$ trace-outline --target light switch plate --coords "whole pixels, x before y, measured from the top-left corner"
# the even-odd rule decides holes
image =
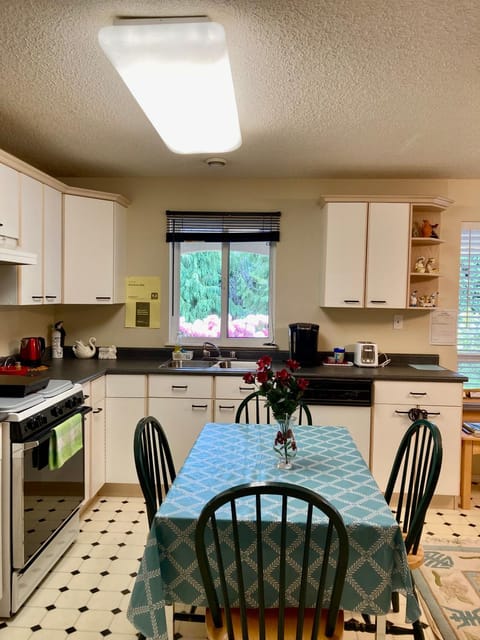
[[[396,329],[403,329],[403,315],[397,314],[396,313],[393,317],[393,328]]]

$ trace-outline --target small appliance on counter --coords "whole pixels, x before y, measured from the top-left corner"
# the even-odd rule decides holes
[[[41,366],[42,358],[45,352],[45,338],[41,337],[23,337],[20,342],[20,360],[22,365],[33,367]]]
[[[317,357],[317,348],[319,325],[310,323],[294,323],[289,325],[289,337],[290,357],[300,363],[301,366],[315,366]]]
[[[378,354],[378,347],[376,343],[365,341],[359,341],[354,344],[354,365],[361,367],[379,367]]]

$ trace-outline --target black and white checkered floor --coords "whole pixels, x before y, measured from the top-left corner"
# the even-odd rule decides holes
[[[0,620],[0,640],[103,640],[137,640],[137,633],[126,618],[126,611],[147,534],[147,522],[143,500],[139,498],[109,498],[99,499],[84,516],[78,541],[72,546],[23,607],[12,619]],[[480,486],[473,486],[472,510],[429,510],[423,541],[428,544],[428,538],[473,537],[480,539]],[[175,631],[185,638],[204,637],[203,624],[179,623]],[[349,631],[344,634],[345,640],[367,640],[371,634]],[[403,626],[405,617],[400,613],[387,618]],[[432,640],[436,636],[427,628],[425,640]]]

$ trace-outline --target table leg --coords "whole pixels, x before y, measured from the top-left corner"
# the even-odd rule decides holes
[[[473,440],[462,438],[461,457],[461,473],[460,502],[460,507],[463,509],[471,509],[471,492],[472,470]]]
[[[386,640],[386,615],[382,615],[380,616],[376,616],[376,623],[375,640]]]

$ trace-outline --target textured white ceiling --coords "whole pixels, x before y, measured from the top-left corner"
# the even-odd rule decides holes
[[[54,176],[166,176],[201,175],[281,177],[386,177],[480,178],[480,0],[129,0],[0,0],[0,147]],[[98,30],[118,16],[156,16],[204,14],[225,26],[244,142],[238,150],[223,155],[228,164],[224,169],[210,169],[203,161],[207,156],[180,156],[168,151],[101,51],[97,39]]]

